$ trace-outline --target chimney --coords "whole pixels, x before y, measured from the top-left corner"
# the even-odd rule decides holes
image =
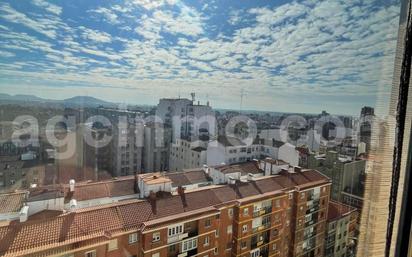
[[[282,168],[279,173],[281,175],[285,175],[283,176],[289,175],[289,171],[287,169],[283,168]]]
[[[137,194],[139,193],[139,189],[137,176],[135,173],[134,178],[134,186],[133,190],[134,188],[134,193]]]
[[[29,206],[25,205],[25,207],[24,205],[20,211],[19,216],[20,222],[26,222],[28,218]]]
[[[150,191],[149,198],[149,202],[150,202],[153,214],[157,215],[157,208],[156,204],[157,200],[156,193],[155,193],[152,191]]]
[[[180,195],[182,202],[184,207],[187,207],[187,203],[185,195],[185,189],[181,186],[179,186],[177,190],[179,195]]]
[[[71,199],[69,203],[70,207],[70,210],[75,210],[77,207],[77,200],[75,199]]]
[[[299,166],[294,166],[294,171],[297,172],[297,173],[302,171],[301,167]]]
[[[75,188],[75,180],[74,179],[70,179],[69,183],[70,191],[70,192],[74,192]]]

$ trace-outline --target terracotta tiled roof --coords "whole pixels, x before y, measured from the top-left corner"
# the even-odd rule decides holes
[[[207,175],[204,171],[200,169],[195,169],[197,170],[189,170],[182,172],[167,173],[166,176],[172,180],[172,185],[173,187],[189,185],[190,184],[194,184],[205,183],[209,182]]]
[[[2,213],[19,212],[23,204],[24,200],[26,196],[26,192],[19,192],[17,193],[0,194],[0,213]]]
[[[178,172],[176,173],[171,173],[167,175],[172,181],[172,186],[175,187],[187,185],[191,184],[189,180],[183,173],[184,172]]]
[[[242,175],[246,175],[250,173],[252,174],[256,174],[263,173],[259,168],[257,162],[253,161],[251,161],[249,162],[241,163],[237,164],[227,165],[223,165],[215,166],[214,168],[225,174],[239,172],[241,172]]]
[[[8,226],[0,227],[0,255],[6,253],[11,254],[20,251],[42,247],[56,247],[60,245],[84,240],[131,229],[144,229],[144,224],[153,224],[159,221],[165,222],[167,217],[184,218],[189,214],[200,213],[212,210],[222,204],[226,204],[241,198],[246,201],[248,197],[255,198],[260,195],[294,187],[298,185],[295,181],[305,181],[314,182],[307,179],[297,179],[298,175],[304,177],[305,171],[290,175],[279,175],[260,178],[254,181],[229,185],[206,187],[201,190],[185,192],[185,202],[180,195],[170,195],[157,199],[155,205],[147,200],[130,200],[101,206],[82,209],[69,213],[63,214],[44,220],[29,221],[22,223],[14,221]],[[329,181],[326,177],[319,175],[319,184]],[[313,178],[318,177],[312,173]]]
[[[76,199],[77,201],[81,201],[100,198],[109,197],[122,196],[127,195],[131,195],[135,194],[134,189],[134,185],[135,181],[134,176],[128,176],[115,180],[111,180],[99,182],[85,183],[76,183],[74,192],[69,192],[69,187],[67,184],[65,187],[66,196],[65,197],[65,201],[67,202],[71,199]]]
[[[328,211],[328,215],[327,219],[329,223],[330,222],[341,218],[348,215],[354,211],[356,211],[356,209],[352,207],[338,202],[332,201],[329,202]]]
[[[264,161],[272,164],[279,165],[287,165],[288,163],[282,160],[269,158],[265,158]]]

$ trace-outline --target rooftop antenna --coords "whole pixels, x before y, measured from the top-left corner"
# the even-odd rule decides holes
[[[244,88],[241,88],[240,97],[240,106],[239,113],[243,112],[242,111],[243,100],[244,92]]]
[[[191,95],[192,101],[193,102],[195,102],[195,93],[193,92],[189,95]]]

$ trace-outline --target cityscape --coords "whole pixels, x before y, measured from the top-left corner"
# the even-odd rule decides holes
[[[84,256],[182,256],[213,255],[291,256],[354,256],[359,230],[359,215],[362,208],[366,166],[371,137],[371,128],[378,120],[372,107],[363,106],[358,117],[331,115],[325,111],[319,114],[289,114],[214,110],[212,103],[196,101],[196,96],[193,92],[189,98],[173,98],[159,99],[158,105],[153,107],[116,107],[112,104],[93,107],[92,100],[87,104],[76,101],[53,106],[44,102],[38,102],[12,121],[1,121],[1,182],[2,222],[11,222],[4,228],[2,250],[6,256],[16,254]],[[14,99],[2,108],[4,112],[19,108]],[[46,121],[34,117],[39,111],[51,115]],[[31,236],[34,231],[48,231],[44,238]],[[100,220],[89,223],[89,219]]]
[[[400,14],[407,4],[396,1],[297,0],[266,1],[166,0],[52,1],[44,0],[14,1],[6,0],[0,3],[0,164],[0,256],[59,257],[337,257],[394,256],[395,244],[388,245],[388,240],[397,241],[398,222],[405,216],[398,205],[404,201],[402,188],[406,179],[407,129],[412,121],[405,108],[402,127],[402,96],[406,91],[400,90],[404,34],[406,15]]]

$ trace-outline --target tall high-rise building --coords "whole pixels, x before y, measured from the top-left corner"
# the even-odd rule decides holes
[[[325,154],[314,154],[310,155],[308,162],[308,168],[319,170],[323,174],[331,178],[332,180],[331,195],[331,199],[338,201],[342,201],[343,196],[341,195],[345,191],[352,191],[349,189],[359,189],[356,187],[365,181],[359,181],[359,179],[364,179],[364,177],[366,166],[366,161],[362,159],[352,159],[351,157],[339,155],[336,151],[329,151]]]
[[[361,117],[368,116],[374,116],[374,108],[369,106],[366,106],[362,107],[360,115]]]
[[[161,119],[165,126],[166,127],[172,127],[172,142],[179,138],[191,141],[196,140],[208,140],[216,135],[216,124],[214,112],[208,103],[205,105],[201,105],[199,101],[196,105],[193,100],[177,98],[179,99],[160,99],[159,103],[156,110],[156,116]]]
[[[172,135],[172,131],[170,127],[164,127],[164,124],[160,123],[153,122],[145,124],[144,130],[144,139],[143,154],[142,159],[143,171],[148,172],[161,171],[165,171],[169,170],[169,158],[171,139]]]

